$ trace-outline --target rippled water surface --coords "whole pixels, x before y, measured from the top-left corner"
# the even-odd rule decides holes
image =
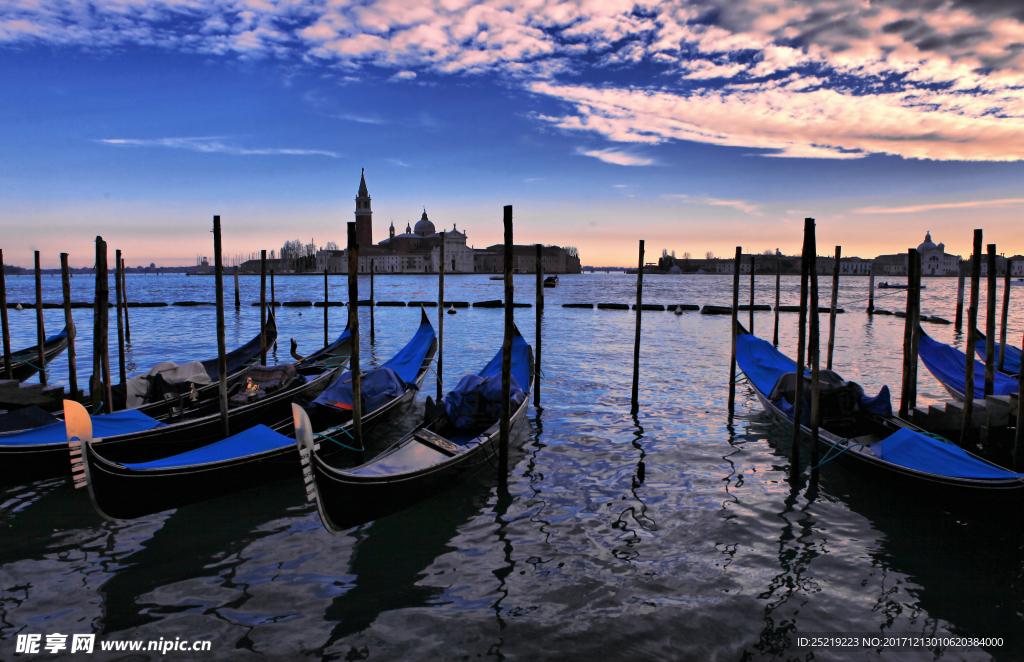
[[[97,640],[210,639],[212,650],[193,659],[587,659],[681,660],[1024,659],[1024,526],[1020,507],[996,502],[955,511],[832,464],[824,466],[819,488],[786,482],[791,433],[770,423],[747,384],[740,383],[735,419],[728,415],[729,318],[653,311],[644,313],[639,416],[629,415],[635,313],[561,308],[563,302],[633,302],[636,277],[617,274],[563,276],[558,288],[545,290],[541,408],[531,407],[528,426],[515,441],[506,491],[491,471],[404,512],[333,537],[321,527],[315,508],[305,502],[300,476],[136,521],[105,523],[64,479],[1,488],[0,497],[0,659],[13,659],[17,634],[97,633]],[[874,392],[885,383],[899,393],[904,319],[865,315],[867,279],[848,278],[841,283],[835,369]],[[205,359],[217,354],[213,307],[130,309],[129,372],[142,371],[163,360]],[[483,365],[501,345],[503,310],[468,309],[445,319],[444,387]],[[1003,637],[1002,647],[806,649],[797,637],[816,634]],[[732,278],[711,276],[645,277],[644,302],[729,305]],[[376,308],[374,342],[369,338],[370,310],[360,309],[363,351],[372,365],[384,362],[412,336],[420,312],[412,308]],[[212,277],[128,276],[130,301],[214,301]],[[290,337],[305,353],[323,344],[323,308],[280,308],[278,360],[286,360]],[[244,343],[259,330],[258,277],[242,277],[242,310],[228,309],[228,348]],[[377,277],[377,300],[436,299],[436,277]],[[446,299],[472,302],[502,297],[502,283],[480,275],[448,277]],[[954,319],[956,280],[928,279],[922,299],[923,312]],[[276,300],[323,300],[323,277],[277,277]],[[90,370],[92,312],[77,309],[80,385]],[[35,344],[35,314],[11,311],[14,348]],[[922,365],[918,382],[920,403],[943,401],[944,391]],[[795,357],[796,314],[781,314],[780,349]],[[32,277],[7,278],[9,301],[34,301]],[[419,421],[421,401],[396,428],[371,442],[377,451]],[[1018,294],[1011,307],[1009,338],[1018,345],[1024,326]],[[517,324],[533,344],[535,309],[517,309]],[[75,276],[73,300],[91,301],[94,279]],[[757,279],[757,302],[774,304],[774,277]],[[879,292],[877,307],[902,310],[906,294]],[[963,347],[952,326],[928,325],[930,335]],[[534,302],[534,280],[516,277],[517,300]],[[754,331],[770,339],[774,313],[756,313]],[[67,354],[52,364],[51,382],[67,383]],[[44,277],[44,301],[60,301],[58,277]],[[796,277],[782,283],[782,304],[797,304]],[[329,308],[332,339],[344,326],[345,308]],[[331,277],[331,300],[347,300],[344,280]],[[45,311],[48,332],[63,327],[63,311]],[[124,659],[192,659],[188,653],[146,654]],[[823,278],[821,301],[828,302],[830,278]]]

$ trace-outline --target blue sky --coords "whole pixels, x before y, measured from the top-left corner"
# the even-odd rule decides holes
[[[362,167],[373,197],[375,240],[383,239],[392,218],[401,231],[425,206],[435,224],[463,229],[478,248],[501,240],[501,206],[514,204],[517,241],[579,246],[584,264],[632,265],[638,238],[652,251],[731,254],[732,249],[798,251],[803,216],[818,218],[820,251],[869,256],[917,245],[927,229],[952,252],[967,255],[974,226],[1008,254],[1024,252],[1020,221],[1024,206],[1024,9],[1015,2],[829,2],[782,0],[689,3],[392,1],[138,0],[13,0],[0,9],[0,198],[6,211],[2,247],[7,261],[28,266],[36,248],[47,266],[57,266],[59,251],[71,252],[73,265],[91,265],[92,239],[99,233],[134,263],[183,264],[210,250],[210,217],[222,215],[228,254],[278,248],[287,238],[342,243]]]

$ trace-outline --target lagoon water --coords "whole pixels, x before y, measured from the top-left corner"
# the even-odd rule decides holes
[[[1024,517],[1005,503],[956,511],[829,463],[817,489],[787,483],[791,432],[770,423],[747,384],[739,384],[736,416],[728,414],[729,317],[644,312],[639,416],[629,415],[634,312],[562,309],[562,302],[633,302],[636,278],[622,274],[563,275],[558,288],[545,290],[541,403],[513,444],[507,493],[490,470],[414,508],[333,537],[322,528],[314,506],[305,502],[299,470],[293,479],[134,521],[104,522],[66,479],[0,487],[0,660],[14,659],[17,634],[97,633],[97,640],[210,640],[211,653],[94,653],[94,659],[558,660],[1019,660],[1024,659]],[[840,285],[835,362],[837,371],[874,393],[885,383],[899,394],[904,319],[865,315],[867,278],[845,278]],[[214,308],[129,308],[132,338],[127,354],[130,373],[164,360],[205,359],[216,355]],[[480,369],[501,345],[503,310],[464,309],[445,319],[444,387],[452,388],[462,374]],[[730,304],[730,276],[646,276],[643,299],[649,303]],[[360,308],[364,363],[380,364],[415,331],[418,309],[376,308],[374,342],[369,338],[370,309]],[[214,301],[213,278],[131,275],[127,285],[129,301]],[[801,636],[998,637],[1003,645],[827,648],[800,646]],[[279,345],[272,358],[287,360],[290,337],[304,354],[323,344],[323,308],[278,308]],[[258,277],[241,277],[243,308],[227,312],[227,347],[239,346],[259,331]],[[378,276],[376,300],[436,299],[436,277]],[[483,276],[449,276],[446,299],[470,302],[502,298],[502,283]],[[953,320],[956,279],[926,279],[922,312]],[[277,277],[276,300],[323,300],[323,278]],[[92,311],[77,310],[80,386],[90,373]],[[14,348],[35,344],[35,313],[10,311]],[[377,452],[419,421],[422,397],[403,421],[369,442]],[[944,391],[922,364],[919,375],[919,404],[944,400]],[[8,301],[34,301],[33,278],[8,276]],[[780,349],[795,357],[796,314],[781,314]],[[1017,345],[1024,330],[1024,307],[1018,293],[1011,308],[1009,338]],[[905,292],[879,290],[875,306],[897,311],[905,305]],[[94,278],[75,276],[73,300],[91,301]],[[533,276],[515,277],[517,301],[534,302]],[[774,277],[757,278],[757,303],[774,303]],[[536,311],[517,309],[517,324],[532,344]],[[926,325],[937,339],[964,347],[952,326]],[[782,304],[797,304],[797,277],[783,277]],[[774,313],[755,313],[755,333],[770,338]],[[60,302],[60,278],[46,276],[43,301]],[[345,308],[329,308],[332,340],[344,327]],[[67,383],[67,354],[51,366],[51,382]],[[345,279],[331,276],[331,300],[347,300]],[[47,310],[46,327],[51,334],[63,327],[63,311]],[[821,301],[827,305],[831,278],[822,277]],[[360,298],[369,298],[369,281],[362,279]],[[823,316],[822,351],[827,340],[827,316]],[[112,314],[111,348],[118,346]]]

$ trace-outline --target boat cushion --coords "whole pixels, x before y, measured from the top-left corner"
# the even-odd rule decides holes
[[[295,440],[287,437],[261,424],[228,438],[197,449],[165,458],[142,463],[122,464],[127,468],[135,470],[154,469],[191,466],[239,458],[290,446],[295,447]]]
[[[165,424],[136,410],[125,410],[109,414],[92,417],[93,439],[106,438],[165,426]],[[25,445],[66,444],[68,440],[64,420],[59,422],[29,430],[0,436],[0,445]]]
[[[903,428],[880,442],[870,446],[871,450],[883,460],[900,466],[941,476],[976,479],[998,479],[1023,478],[1024,474],[1018,474],[990,465],[971,455],[953,443],[945,442],[909,429]]]

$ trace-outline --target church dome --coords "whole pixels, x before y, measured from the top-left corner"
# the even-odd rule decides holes
[[[931,239],[930,232],[926,233],[925,241],[918,246],[918,252],[923,252],[927,250],[936,250],[937,246],[933,243]]]
[[[424,236],[436,233],[435,232],[435,228],[432,222],[428,219],[426,211],[424,210],[421,219],[417,222],[414,228],[414,232],[419,235]]]

